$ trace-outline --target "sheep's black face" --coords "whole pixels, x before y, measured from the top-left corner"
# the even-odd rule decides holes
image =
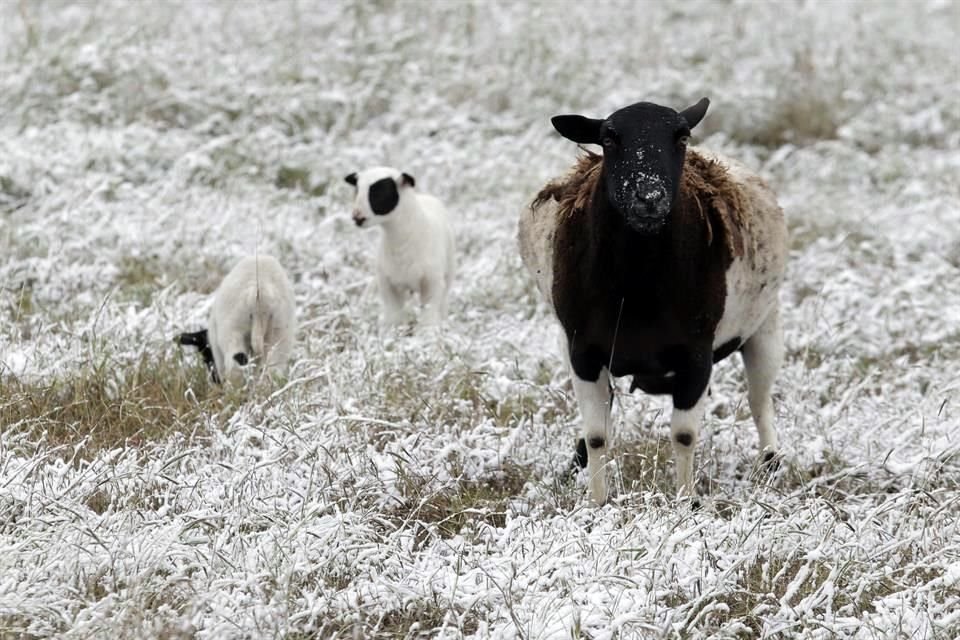
[[[603,179],[607,198],[622,215],[629,226],[640,233],[655,233],[666,225],[679,189],[687,143],[691,129],[701,121],[709,104],[706,98],[679,113],[671,108],[645,102],[640,102],[618,110],[603,120],[574,115],[555,116],[551,121],[561,135],[578,143],[602,145],[604,158]]]

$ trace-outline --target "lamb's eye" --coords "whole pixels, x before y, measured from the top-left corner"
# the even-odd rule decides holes
[[[610,135],[608,134],[603,136],[601,143],[604,148],[613,149],[616,145],[616,140]]]
[[[680,135],[677,139],[677,144],[683,146],[684,146],[688,145],[690,136],[688,135]]]

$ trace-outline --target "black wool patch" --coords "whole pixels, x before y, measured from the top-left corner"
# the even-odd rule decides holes
[[[246,366],[248,363],[248,357],[244,352],[239,352],[234,354],[233,358],[236,363],[241,366]]]
[[[689,433],[684,432],[676,434],[675,439],[680,445],[685,446],[690,446],[693,441],[692,435]]]
[[[368,192],[368,196],[371,209],[375,215],[385,215],[394,210],[398,203],[399,199],[399,195],[396,183],[392,178],[383,178],[370,185]]]
[[[591,437],[588,441],[589,447],[593,449],[601,448],[605,446],[605,439],[602,437]]]

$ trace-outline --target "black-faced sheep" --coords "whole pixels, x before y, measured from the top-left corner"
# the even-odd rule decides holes
[[[218,383],[225,380],[236,381],[241,376],[241,369],[249,364],[259,364],[269,371],[284,367],[290,356],[296,330],[294,291],[287,274],[277,260],[271,256],[261,255],[256,257],[245,257],[230,271],[216,290],[208,318],[208,327],[200,331],[180,334],[176,339],[179,344],[197,347],[210,370],[214,381]]]
[[[383,308],[383,323],[388,326],[396,325],[404,319],[404,306],[411,293],[418,293],[423,308],[419,322],[426,326],[439,325],[446,316],[448,296],[455,267],[454,238],[446,209],[436,197],[416,192],[414,177],[389,167],[374,167],[346,176],[345,181],[357,188],[352,217],[356,225],[361,227],[382,226],[383,232],[377,267],[377,282]]]
[[[694,495],[694,452],[704,412],[713,363],[740,350],[748,379],[750,408],[759,433],[759,444],[764,463],[774,464],[777,447],[771,389],[783,352],[778,297],[788,251],[785,218],[772,192],[759,177],[737,163],[699,149],[686,149],[690,132],[704,117],[709,101],[705,99],[681,112],[644,101],[619,110],[604,120],[564,114],[551,120],[558,133],[577,143],[602,145],[603,156],[587,153],[566,177],[547,183],[520,217],[519,236],[522,258],[563,328],[574,389],[583,422],[584,439],[578,446],[581,465],[585,448],[592,498],[601,505],[608,498],[604,468],[611,394],[609,376],[632,376],[632,389],[672,396],[671,432],[677,466],[678,492]]]

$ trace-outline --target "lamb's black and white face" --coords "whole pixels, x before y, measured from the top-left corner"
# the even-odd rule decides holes
[[[631,228],[641,233],[655,233],[665,226],[678,193],[687,144],[691,131],[705,115],[709,102],[705,97],[695,105],[679,112],[671,108],[645,102],[639,102],[616,111],[605,119],[593,119],[578,115],[560,115],[551,119],[557,131],[566,138],[582,144],[597,144],[603,147],[603,178],[607,197]]]
[[[355,224],[361,227],[382,224],[397,207],[404,195],[405,190],[415,186],[415,181],[413,177],[396,169],[388,167],[374,167],[355,173],[350,173],[344,180],[356,188],[356,196],[352,214]]]

